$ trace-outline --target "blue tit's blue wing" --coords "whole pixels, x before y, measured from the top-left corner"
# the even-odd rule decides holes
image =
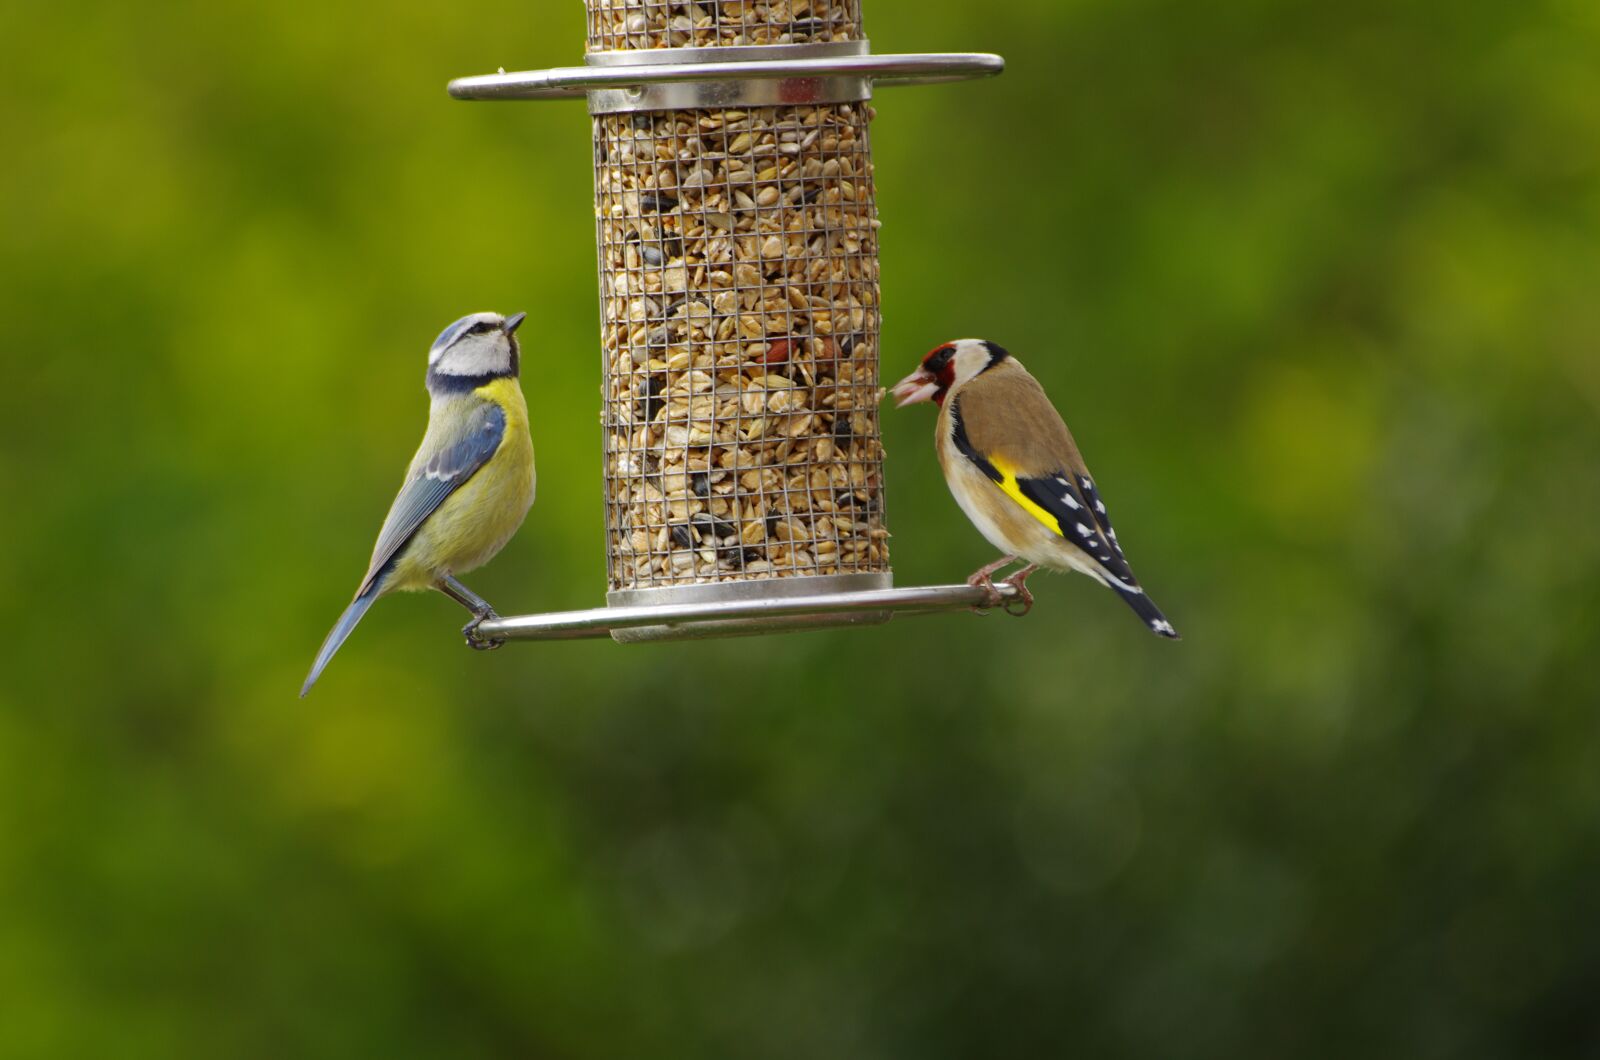
[[[367,574],[357,595],[364,594],[424,522],[457,489],[491,458],[502,442],[506,427],[506,414],[498,404],[486,401],[460,419],[458,429],[443,437],[430,457],[416,466],[397,496],[381,530]]]

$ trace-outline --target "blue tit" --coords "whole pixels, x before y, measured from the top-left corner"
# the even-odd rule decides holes
[[[498,647],[475,636],[479,623],[496,615],[490,605],[458,581],[454,575],[475,569],[494,557],[520,527],[535,497],[535,466],[525,401],[518,381],[520,349],[515,334],[526,313],[510,317],[484,311],[464,317],[447,327],[429,349],[426,385],[431,400],[428,428],[379,534],[369,567],[352,601],[323,642],[300,693],[303,698],[376,598],[392,592],[438,589],[474,614],[462,633],[475,648]]]
[[[984,340],[964,339],[939,346],[926,355],[918,369],[891,389],[900,407],[931,400],[940,407],[936,428],[937,454],[955,500],[982,534],[1006,555],[972,574],[968,584],[992,587],[992,574],[1021,558],[1029,565],[1005,581],[1016,588],[1023,611],[1033,603],[1024,581],[1037,569],[1075,570],[1114,590],[1154,634],[1176,640],[1179,634],[1138,583],[1123,553],[1102,498],[1066,425],[1035,378],[1005,348]]]

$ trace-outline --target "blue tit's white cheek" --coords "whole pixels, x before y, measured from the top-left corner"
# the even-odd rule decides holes
[[[441,352],[432,366],[434,371],[441,375],[475,377],[502,374],[509,371],[512,359],[510,341],[500,330],[496,329],[482,333],[470,333],[460,338]]]

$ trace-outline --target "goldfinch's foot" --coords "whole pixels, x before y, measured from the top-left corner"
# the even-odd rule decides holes
[[[982,567],[969,576],[966,582],[969,586],[993,589],[992,577],[994,573],[1008,565],[1016,562],[1018,557],[1008,555]]]
[[[1031,564],[1022,570],[1005,579],[1003,583],[1014,588],[1018,592],[1016,596],[1006,601],[1002,608],[1009,614],[1018,617],[1025,615],[1032,609],[1034,599],[1031,593],[1025,586],[1026,579],[1039,568],[1036,564]]]
[[[469,647],[479,651],[488,651],[500,648],[505,642],[505,640],[481,637],[478,632],[479,626],[486,620],[499,618],[498,614],[490,607],[474,613],[474,617],[461,630]]]
[[[967,584],[972,587],[982,589],[985,593],[985,599],[980,603],[969,608],[974,614],[987,615],[994,607],[1003,606],[1003,601],[997,588],[987,575],[980,572],[975,574],[967,580]]]
[[[1016,561],[1016,556],[1004,556],[999,559],[979,569],[967,578],[966,584],[971,587],[983,589],[987,598],[981,603],[970,608],[974,613],[982,615],[996,607],[1003,606],[1002,599],[992,580],[993,573]]]

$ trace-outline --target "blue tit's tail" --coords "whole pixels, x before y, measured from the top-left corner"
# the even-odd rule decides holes
[[[1108,583],[1117,593],[1144,622],[1151,631],[1160,636],[1172,639],[1182,639],[1161,611],[1142,590],[1125,588],[1115,579],[1109,579]]]
[[[375,578],[371,584],[347,607],[325,639],[318,653],[300,692],[300,697],[304,699],[327,665],[379,595],[381,578]]]

